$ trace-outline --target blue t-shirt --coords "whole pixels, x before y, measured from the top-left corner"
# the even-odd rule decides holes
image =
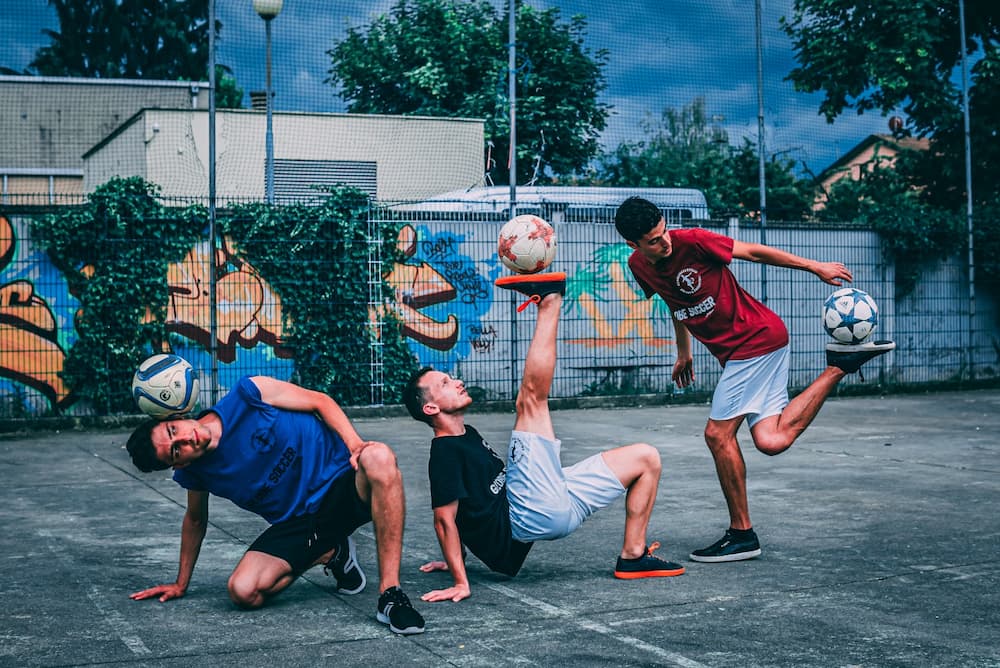
[[[211,409],[222,421],[222,434],[218,446],[187,466],[174,472],[174,480],[186,489],[205,491],[230,500],[240,507],[259,515],[272,524],[316,511],[332,482],[350,470],[350,452],[343,440],[314,414],[280,409],[262,401],[259,389],[248,377],[243,377],[230,392]]]

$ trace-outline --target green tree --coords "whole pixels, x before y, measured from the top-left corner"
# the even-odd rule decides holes
[[[892,170],[880,169],[857,185],[844,184],[830,196],[835,206],[851,208],[860,199],[866,210],[861,217],[876,221],[881,216],[892,222],[892,238],[887,240],[904,263],[932,254],[942,256],[961,252],[965,245],[965,137],[962,107],[960,65],[963,48],[971,64],[969,82],[969,109],[972,156],[972,192],[977,213],[974,223],[976,262],[979,267],[995,267],[996,238],[1000,237],[1000,218],[987,214],[1000,210],[1000,183],[994,176],[1000,165],[1000,114],[994,112],[1000,102],[1000,4],[976,0],[965,1],[966,44],[961,44],[958,5],[927,0],[885,0],[876,4],[846,0],[795,0],[792,17],[781,19],[785,31],[792,39],[798,65],[788,76],[798,91],[823,93],[820,111],[830,123],[849,108],[857,112],[902,113],[907,117],[903,133],[930,138],[931,150],[901,155]],[[986,277],[985,284],[1000,293],[1000,285]]]
[[[387,13],[378,17],[365,29],[349,28],[346,37],[327,52],[331,59],[328,82],[338,87],[351,112],[485,118],[487,139],[493,143],[492,155],[499,166],[489,176],[497,183],[509,182],[506,160],[509,148],[507,17],[499,15],[488,0],[399,0]],[[517,8],[517,139],[518,183],[535,177],[535,165],[540,165],[538,177],[543,180],[580,171],[599,153],[598,136],[605,126],[610,109],[596,98],[606,86],[603,70],[608,56],[603,50],[592,54],[583,46],[587,23],[581,15],[562,23],[558,9],[538,10],[520,2]]]
[[[915,172],[931,201],[952,206],[964,198],[964,142],[959,69],[961,54],[958,5],[930,0],[886,0],[876,3],[853,0],[795,0],[791,18],[782,18],[782,26],[792,40],[798,66],[788,75],[798,91],[824,93],[819,110],[830,123],[849,108],[861,113],[878,112],[884,115],[900,112],[906,116],[905,132],[933,138],[934,150],[916,161]],[[983,0],[966,1],[966,48],[970,58],[970,111],[975,174],[973,192],[984,200],[996,200],[1000,188],[993,174],[1000,163],[1000,145],[994,140],[1000,130],[1000,115],[994,113],[1000,98],[1000,4]]]
[[[707,115],[704,99],[700,97],[681,109],[666,108],[658,119],[646,119],[642,126],[645,138],[637,142],[622,142],[614,151],[602,156],[595,180],[606,185],[656,187],[695,187],[705,192],[711,215],[715,218],[734,211],[746,217],[759,216],[759,168],[756,148],[747,139],[738,147],[731,146],[727,133]],[[798,219],[807,213],[811,200],[811,186],[795,174],[796,161],[775,156],[765,164],[769,218],[787,220]]]
[[[39,48],[28,68],[28,73],[49,76],[183,80],[206,80],[208,57],[208,0],[133,0],[125,2],[118,0],[47,0],[55,10],[60,26],[60,31],[46,30],[51,44]],[[217,95],[217,107],[240,107],[243,97],[228,69],[221,66]],[[222,25],[216,22],[217,35]]]
[[[862,169],[860,180],[845,178],[835,183],[828,194],[827,205],[816,214],[823,221],[856,221],[870,226],[880,233],[886,253],[895,265],[895,290],[897,298],[904,296],[913,290],[924,267],[928,264],[946,257],[954,251],[956,239],[960,239],[964,222],[961,216],[946,209],[929,205],[912,185],[912,180],[905,170],[881,168]]]

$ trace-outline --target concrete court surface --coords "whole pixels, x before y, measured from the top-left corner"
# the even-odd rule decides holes
[[[409,504],[402,575],[404,587],[428,621],[425,635],[397,637],[373,619],[378,591],[371,525],[355,534],[370,586],[358,596],[338,596],[320,567],[312,570],[261,611],[240,612],[230,604],[226,592],[227,575],[264,522],[222,500],[213,499],[209,532],[187,597],[165,603],[129,600],[128,593],[175,578],[184,493],[165,473],[141,474],[133,469],[123,448],[128,431],[43,432],[0,440],[0,521],[0,666],[601,666],[1000,666],[1000,391],[831,399],[802,439],[783,455],[771,458],[756,452],[743,432],[752,514],[765,551],[757,560],[724,564],[690,563],[687,553],[715,541],[728,523],[725,506],[701,432],[709,410],[703,405],[561,410],[553,413],[566,464],[614,445],[646,440],[661,451],[665,468],[648,538],[663,543],[660,554],[687,564],[687,574],[672,578],[620,582],[610,575],[621,543],[624,501],[600,512],[569,538],[536,545],[518,578],[494,575],[470,556],[471,598],[459,603],[422,604],[418,595],[451,583],[448,574],[420,574],[418,565],[439,555],[431,521],[426,465],[431,430],[401,415],[356,418],[362,437],[387,441],[397,450]],[[511,413],[473,414],[468,419],[502,452],[513,420]]]

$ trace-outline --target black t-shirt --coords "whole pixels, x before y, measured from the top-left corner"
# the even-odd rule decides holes
[[[465,546],[492,570],[512,576],[518,572],[532,545],[512,539],[506,490],[506,471],[504,463],[473,427],[466,427],[466,432],[461,436],[436,437],[432,441],[428,468],[430,480],[432,507],[443,506],[458,500],[458,507],[456,521],[461,539]]]

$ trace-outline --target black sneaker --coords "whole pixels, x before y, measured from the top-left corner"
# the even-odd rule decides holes
[[[654,551],[660,547],[659,542],[654,542],[647,549],[646,553],[637,559],[625,559],[619,556],[615,567],[614,576],[620,579],[635,579],[653,577],[665,577],[681,575],[685,572],[685,568],[679,564],[661,559],[653,555]]]
[[[731,529],[727,529],[726,533],[720,540],[708,547],[693,551],[689,556],[693,561],[713,563],[745,560],[755,558],[761,554],[760,544],[756,535],[752,529],[738,533]]]
[[[387,588],[380,596],[378,601],[377,620],[382,623],[388,624],[391,630],[397,634],[406,635],[423,633],[425,629],[425,622],[421,615],[414,609],[405,593],[398,587]]]
[[[540,274],[525,274],[506,276],[496,279],[495,283],[497,287],[514,290],[530,298],[518,307],[517,312],[523,311],[529,303],[539,304],[546,295],[554,294],[564,295],[566,286],[566,274],[562,272],[552,272]]]
[[[828,343],[826,347],[827,355],[827,365],[839,368],[848,374],[858,372],[863,383],[865,377],[860,372],[862,365],[873,358],[886,353],[896,348],[896,344],[889,340],[877,340],[854,345],[838,343]]]
[[[338,593],[351,595],[359,593],[366,587],[366,578],[356,559],[356,545],[352,537],[348,536],[339,543],[333,556],[324,566],[324,572],[335,577],[338,587]]]

